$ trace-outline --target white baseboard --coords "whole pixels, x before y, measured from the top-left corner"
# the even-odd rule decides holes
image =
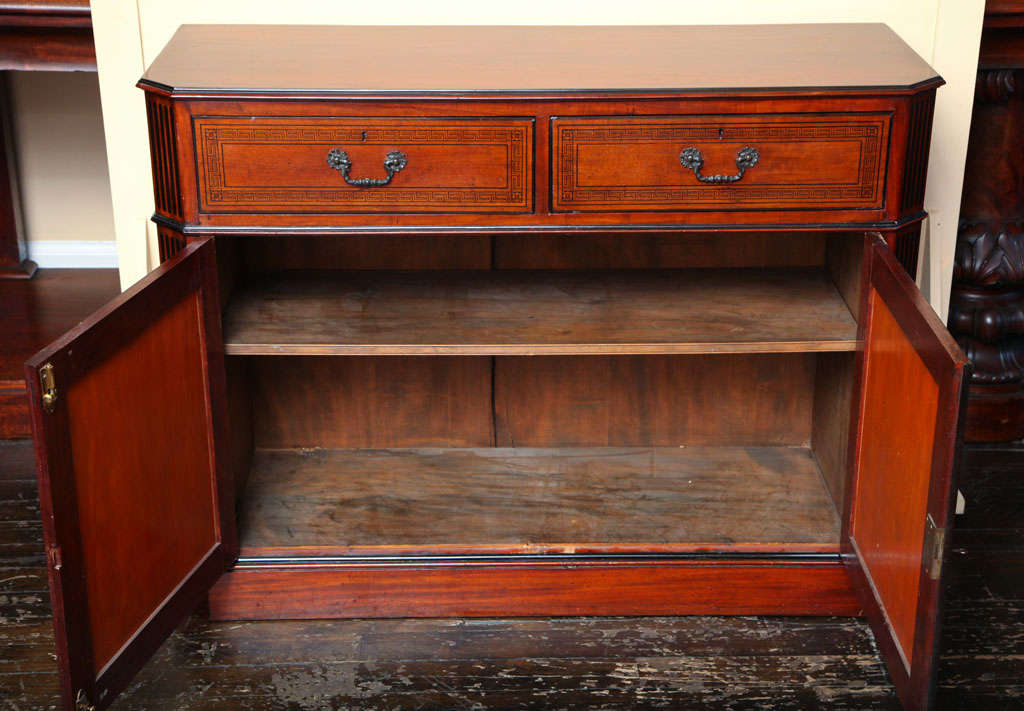
[[[112,241],[43,240],[39,241],[31,241],[27,244],[28,258],[37,263],[40,268],[116,268],[118,264],[116,242]]]

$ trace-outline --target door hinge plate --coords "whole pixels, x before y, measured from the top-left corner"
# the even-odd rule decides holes
[[[931,514],[928,514],[926,518],[925,549],[926,563],[928,567],[929,577],[933,580],[938,580],[941,576],[945,546],[946,529],[937,526]]]
[[[62,552],[60,546],[54,545],[49,548],[50,563],[55,571],[60,571],[62,568]]]
[[[51,414],[55,411],[56,404],[58,397],[58,393],[54,371],[54,367],[51,363],[47,363],[40,368],[39,373],[42,406],[46,413]]]

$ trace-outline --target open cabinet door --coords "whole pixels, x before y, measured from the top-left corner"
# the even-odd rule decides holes
[[[866,278],[861,321],[859,416],[854,418],[849,487],[843,537],[844,558],[899,695],[906,709],[929,708],[933,687],[942,560],[951,514],[953,476],[958,457],[966,358],[885,243],[878,237],[870,236],[865,259]]]
[[[224,368],[217,295],[214,245],[211,239],[189,247],[31,359],[25,369],[31,399],[40,494],[62,698],[65,710],[104,709],[180,622],[188,615],[235,557],[237,546],[225,454]]]

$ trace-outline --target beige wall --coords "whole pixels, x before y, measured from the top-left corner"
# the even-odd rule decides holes
[[[387,3],[341,3],[336,0],[310,0],[287,4],[274,0],[139,0],[131,6],[121,0],[92,0],[107,135],[116,139],[108,143],[123,284],[128,285],[142,276],[152,264],[152,234],[147,243],[145,221],[152,209],[145,139],[145,115],[141,92],[132,87],[145,65],[155,57],[180,23],[394,24],[695,24],[817,22],[886,22],[949,81],[938,93],[926,205],[933,216],[929,229],[929,246],[921,272],[927,295],[940,315],[946,312],[956,225],[984,0],[800,0],[718,0],[637,1],[629,3],[588,0],[526,0],[516,3],[484,3],[477,0],[438,0],[432,3],[409,0],[393,0]]]
[[[101,115],[98,77],[95,73],[33,72],[11,72],[10,83],[14,138],[26,238],[31,252],[35,243],[45,241],[114,241],[114,231],[105,144]]]

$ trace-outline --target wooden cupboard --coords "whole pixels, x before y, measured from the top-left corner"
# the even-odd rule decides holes
[[[214,618],[241,619],[395,616],[730,614],[866,615],[907,709],[930,705],[941,575],[966,360],[914,285],[933,100],[941,79],[884,25],[695,28],[372,28],[184,26],[139,83],[147,93],[161,267],[28,362],[62,690],[68,708],[105,708],[179,621],[205,598]]]

